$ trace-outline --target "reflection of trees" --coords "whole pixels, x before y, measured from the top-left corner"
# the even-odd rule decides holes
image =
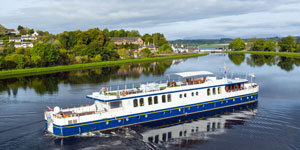
[[[276,65],[278,66],[282,69],[288,71],[294,70],[293,69],[293,65],[294,63],[292,58],[284,57],[280,57],[280,60],[278,64]]]
[[[295,59],[295,64],[296,66],[300,66],[300,59],[298,58]]]
[[[228,54],[229,59],[234,63],[234,64],[239,66],[240,64],[244,62],[245,58],[245,54]]]
[[[9,79],[4,80],[0,80],[0,92],[8,91],[6,92],[10,95],[12,94],[17,96],[18,89],[22,87],[25,91],[28,88],[33,89],[38,94],[42,95],[47,93],[52,94],[58,91],[58,84],[61,83],[70,84],[74,84],[101,83],[116,79],[125,79],[129,77],[132,78],[138,78],[142,74],[151,75],[149,74],[158,75],[162,75],[171,65],[173,61],[160,61],[162,62],[157,62],[137,64],[128,64],[120,66],[109,67],[105,67],[87,70],[83,70],[68,72],[64,72],[52,74],[35,76]]]
[[[265,62],[264,61],[264,56],[262,55],[257,55],[254,54],[250,55],[250,58],[247,58],[247,64],[251,66],[263,66]]]

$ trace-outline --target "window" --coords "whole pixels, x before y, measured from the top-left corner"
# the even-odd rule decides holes
[[[72,124],[72,120],[68,120],[68,124]]]
[[[198,90],[196,93],[196,96],[198,96]]]
[[[163,141],[166,141],[167,139],[167,134],[165,133],[163,133],[162,138]]]
[[[140,106],[144,106],[144,98],[140,98],[139,100],[140,104]]]
[[[221,87],[218,87],[218,94],[221,94]]]
[[[192,92],[191,95],[194,96],[194,92]]]
[[[158,104],[158,97],[156,96],[154,96],[154,104]]]
[[[210,96],[210,89],[207,89],[207,96]]]
[[[153,104],[152,99],[152,97],[148,97],[148,105],[152,105]]]
[[[110,104],[110,108],[112,109],[121,107],[122,106],[122,102],[120,101],[117,101],[113,102],[108,103]]]
[[[188,94],[184,93],[184,97],[187,97],[187,95]]]
[[[213,95],[216,95],[216,90],[217,89],[213,88]]]
[[[182,94],[180,94],[179,97],[182,98]]]
[[[165,103],[166,101],[166,96],[164,95],[162,95],[162,103]]]
[[[167,97],[168,102],[171,102],[171,94],[168,94]]]
[[[148,140],[149,142],[153,143],[153,137],[149,137]]]
[[[159,135],[156,135],[155,137],[155,141],[153,142],[158,143],[159,141]]]
[[[133,104],[134,107],[137,107],[138,106],[138,102],[137,99],[134,99]]]
[[[172,132],[168,132],[168,139],[171,139],[172,137]]]

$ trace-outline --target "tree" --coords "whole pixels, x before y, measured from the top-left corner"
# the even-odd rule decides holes
[[[4,35],[6,32],[6,28],[0,24],[0,35]]]
[[[295,52],[300,52],[300,42],[298,42],[297,41],[296,46]]]
[[[40,56],[42,60],[41,59],[42,66],[48,66],[53,65],[57,63],[59,59],[59,53],[57,49],[54,45],[47,43],[38,42],[37,45],[36,43],[32,49],[31,54],[33,56]]]
[[[276,50],[277,45],[277,41],[273,40],[269,40],[265,42],[264,47],[264,51],[271,51],[275,52]]]
[[[238,51],[246,49],[245,48],[245,43],[241,38],[237,38],[235,39],[229,44],[229,48],[235,51]]]
[[[153,55],[150,50],[149,48],[145,48],[143,49],[139,52],[139,54],[140,56],[145,57],[151,57]]]
[[[5,57],[5,61],[8,62],[6,63],[11,65],[8,67],[17,68],[24,68],[27,63],[28,62],[29,62],[25,56],[21,54],[10,54],[12,55],[8,55]]]
[[[19,31],[23,29],[24,29],[24,27],[20,25],[18,25],[17,30]]]
[[[280,51],[283,52],[294,52],[296,44],[296,38],[292,36],[288,36],[283,38],[279,41],[278,45],[280,46]]]
[[[92,57],[91,61],[96,62],[100,62],[102,59],[101,55],[99,54],[97,54],[93,59]]]
[[[255,51],[264,51],[265,40],[261,38],[257,39],[256,39],[254,43],[253,43],[251,48],[250,49],[250,50]]]
[[[248,40],[247,43],[247,49],[250,50],[251,48],[252,47],[253,47],[254,42],[255,44],[256,38],[252,38]]]
[[[158,48],[158,53],[172,53],[173,51],[170,45],[169,44],[166,44],[162,45],[162,46]]]
[[[118,52],[118,54],[121,58],[122,59],[128,59],[130,56],[129,51],[127,49],[123,48],[122,49],[118,49],[117,54]]]

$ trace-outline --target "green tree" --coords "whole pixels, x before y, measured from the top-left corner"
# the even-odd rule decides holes
[[[241,38],[237,38],[235,39],[229,44],[229,48],[235,51],[238,51],[246,49],[245,48],[245,43]]]
[[[298,42],[297,41],[296,46],[295,52],[298,52],[299,54],[300,50],[300,42]]]
[[[260,38],[258,39],[256,39],[254,43],[253,43],[251,48],[250,49],[250,50],[255,51],[264,51],[265,42],[266,42],[264,39]]]
[[[140,56],[143,57],[151,57],[153,55],[149,48],[146,48],[142,49],[139,53]]]
[[[273,40],[268,40],[267,42],[266,40],[264,47],[264,51],[271,51],[275,52],[276,50],[277,45],[277,41]]]
[[[57,63],[59,59],[59,53],[57,49],[54,45],[47,43],[38,42],[37,45],[36,43],[32,49],[31,55],[34,56],[40,56],[42,59],[42,66],[49,66],[53,65]]]
[[[23,29],[24,29],[24,27],[20,25],[18,25],[17,30],[19,31]]]
[[[283,52],[294,52],[296,44],[296,38],[292,36],[288,36],[283,38],[279,41],[278,45],[280,46],[280,51]]]
[[[6,63],[11,65],[8,67],[15,68],[24,68],[28,61],[24,56],[25,55],[19,54],[10,54],[12,55],[8,55],[5,57],[5,61],[8,62]]]
[[[92,57],[91,61],[96,62],[100,62],[102,59],[101,55],[99,54],[97,54],[93,59]]]
[[[254,42],[255,44],[256,38],[249,38],[251,39],[247,40],[247,49],[250,50],[251,50],[251,47],[253,47]]]
[[[124,48],[120,49],[119,48],[117,52],[118,54],[121,58],[122,59],[126,59],[130,58],[130,54],[128,50]]]
[[[173,51],[170,45],[169,44],[166,44],[162,45],[162,46],[158,48],[158,53],[172,53]]]
[[[0,24],[0,35],[4,35],[6,32],[6,28]]]

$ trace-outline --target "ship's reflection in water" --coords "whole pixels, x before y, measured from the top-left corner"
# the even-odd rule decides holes
[[[257,102],[255,103],[249,104],[227,108],[196,114],[171,119],[158,122],[155,123],[156,127],[152,126],[155,124],[149,124],[152,128],[141,132],[142,137],[144,142],[156,145],[160,145],[164,147],[191,147],[194,143],[198,145],[204,143],[210,139],[212,135],[220,135],[226,133],[226,130],[231,128],[236,125],[243,125],[247,119],[249,119],[255,116],[257,112]],[[168,124],[164,123],[168,122]]]

